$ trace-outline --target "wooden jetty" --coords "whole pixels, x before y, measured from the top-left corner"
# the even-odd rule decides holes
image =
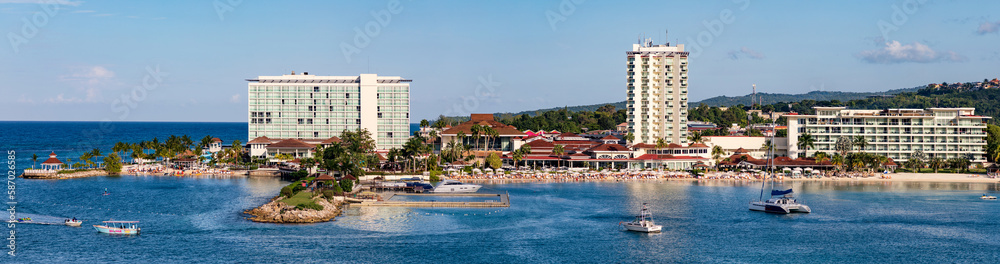
[[[416,193],[400,193],[398,194],[389,194],[380,201],[365,201],[359,205],[364,206],[403,207],[471,207],[476,208],[499,207],[509,207],[509,193],[497,194],[467,193],[428,194]],[[391,198],[396,195],[405,196],[448,196],[453,197],[457,196],[474,197],[497,197],[497,200],[488,200],[481,202],[449,202],[427,201],[391,201]]]

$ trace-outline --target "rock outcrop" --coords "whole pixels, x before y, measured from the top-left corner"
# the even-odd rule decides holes
[[[331,221],[342,212],[339,205],[343,204],[342,199],[336,199],[332,202],[320,197],[318,197],[313,199],[316,204],[323,206],[323,210],[305,209],[296,209],[281,202],[282,198],[275,199],[259,207],[244,211],[244,213],[253,216],[246,218],[252,221],[268,223],[311,223]]]

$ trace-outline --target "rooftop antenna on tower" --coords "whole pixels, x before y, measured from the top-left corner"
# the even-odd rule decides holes
[[[668,29],[665,29],[665,33],[664,37],[665,37],[664,39],[666,46],[670,47],[670,44],[668,36]]]

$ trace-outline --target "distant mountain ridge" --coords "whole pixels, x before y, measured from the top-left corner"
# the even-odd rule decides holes
[[[785,102],[798,102],[804,100],[829,101],[833,100],[846,101],[861,99],[873,96],[893,95],[908,92],[915,92],[927,86],[919,86],[919,87],[895,89],[882,92],[851,92],[829,91],[813,91],[803,94],[757,93],[763,105]],[[752,95],[748,94],[749,95],[731,97],[725,96],[718,96],[710,98],[697,102],[689,103],[689,107],[696,107],[702,104],[709,106],[721,106],[750,105]]]
[[[818,101],[833,100],[846,101],[866,98],[872,96],[893,95],[906,92],[915,92],[926,86],[917,86],[919,87],[895,89],[882,92],[851,92],[829,91],[813,91],[803,94],[760,93],[757,94],[765,105],[783,102],[796,102],[804,100],[814,100]],[[626,101],[587,105],[560,107],[533,110],[514,113],[495,113],[496,116],[507,115],[518,116],[524,114],[531,116],[544,112],[565,109],[571,112],[588,111],[593,111],[605,105],[610,104],[619,109],[626,109]],[[701,101],[689,103],[689,107],[696,107],[702,104],[709,106],[720,106],[749,105],[752,95],[748,95],[731,97],[727,96],[718,96],[706,99]]]

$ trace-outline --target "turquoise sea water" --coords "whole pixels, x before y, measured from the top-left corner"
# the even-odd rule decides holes
[[[16,180],[17,213],[42,220],[75,217],[85,220],[84,227],[22,224],[15,225],[17,257],[0,256],[1,263],[206,262],[241,263],[317,263],[340,262],[385,263],[415,262],[436,263],[830,263],[995,263],[1000,257],[1000,203],[977,199],[983,193],[997,195],[1000,185],[994,183],[875,183],[821,182],[787,183],[812,210],[812,214],[776,215],[747,211],[747,202],[760,194],[760,184],[735,182],[525,183],[484,185],[483,192],[510,192],[511,208],[349,208],[334,222],[292,225],[254,223],[243,219],[242,211],[264,203],[288,183],[276,179],[236,178],[231,179],[121,176],[58,180]],[[17,164],[29,164],[25,156],[42,151],[72,152],[75,138],[93,123],[0,122],[4,129],[0,138],[1,148],[18,150]],[[227,142],[245,137],[245,123],[137,123],[123,124],[105,138],[110,142],[179,134],[219,136]],[[665,227],[661,234],[640,234],[621,231],[618,222],[629,220],[643,202],[649,203],[655,219]],[[90,225],[109,219],[142,221],[143,235],[126,237],[98,234]],[[400,199],[427,199],[420,196]]]

